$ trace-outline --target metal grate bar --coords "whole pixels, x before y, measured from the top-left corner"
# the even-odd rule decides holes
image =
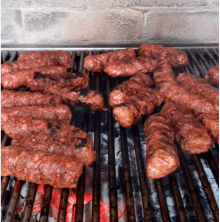
[[[5,51],[2,56],[4,62],[5,60],[6,62],[6,60],[9,55],[9,51]]]
[[[44,185],[44,193],[43,202],[41,210],[40,221],[38,222],[46,222],[48,219],[49,212],[51,199],[52,195],[52,193],[53,187],[49,185]]]
[[[209,49],[205,49],[205,51],[210,58],[214,65],[217,66],[218,64],[218,62],[216,60],[208,50]]]
[[[22,222],[26,222],[30,221],[30,219],[33,207],[36,194],[38,185],[33,183],[30,183],[29,188],[28,194],[26,198],[26,203],[24,211],[24,216],[23,214]]]
[[[200,52],[205,50],[196,49],[196,51],[198,54],[204,65],[205,65],[207,69],[208,71],[211,67],[206,60],[202,54],[202,53]],[[206,71],[206,73],[207,73],[207,72]]]
[[[132,130],[133,134],[134,144],[136,155],[138,171],[139,178],[141,189],[142,200],[144,215],[145,221],[149,221],[148,222],[152,221],[152,217],[151,210],[149,194],[148,190],[147,181],[144,163],[143,164],[143,159],[141,149],[139,137],[138,132],[138,128],[135,124],[133,127],[132,125]]]
[[[184,177],[185,178],[187,187],[191,198],[194,210],[196,214],[197,218],[198,221],[201,222],[205,221],[205,219],[203,213],[199,204],[199,201],[196,194],[195,189],[191,175],[189,170],[188,165],[184,156],[180,151],[180,147],[178,145],[178,155],[180,160],[180,164],[183,171]]]
[[[192,158],[198,172],[199,177],[200,179],[205,193],[211,209],[214,217],[215,219],[215,221],[219,221],[219,213],[218,206],[216,202],[210,186],[205,174],[204,170],[199,159],[196,155],[192,155]]]
[[[217,184],[218,184],[219,187],[219,169],[215,162],[215,161],[212,154],[210,150],[208,152],[204,154],[200,154],[199,157],[203,157],[202,156],[206,158],[211,169]]]
[[[95,114],[95,134],[94,149],[96,152],[96,160],[93,164],[93,190],[92,209],[92,221],[99,221],[100,219],[100,114],[101,113],[97,112]],[[100,77],[98,73],[96,76],[96,89],[99,93],[100,87]]]
[[[77,189],[77,198],[75,216],[75,222],[78,222],[83,221],[83,206],[84,200],[85,182],[86,169],[84,166],[83,173],[80,178],[78,182]],[[85,132],[88,132],[88,125],[87,125],[89,121],[89,115],[84,113],[84,124],[83,128]],[[81,52],[80,59],[80,65],[79,69],[82,70],[83,68],[82,66],[84,58],[84,52]]]
[[[166,198],[163,191],[162,186],[162,184],[161,179],[156,179],[155,182],[157,192],[158,196],[159,203],[160,205],[161,215],[164,222],[169,221],[170,221],[169,213],[167,205]]]
[[[118,215],[117,196],[116,179],[115,160],[115,150],[114,146],[113,129],[113,125],[112,110],[108,102],[107,105],[107,109],[108,107],[107,114],[107,119],[108,143],[108,161],[109,181],[109,193],[110,213],[110,221],[113,222],[117,222],[118,220]],[[107,77],[107,95],[109,95],[111,89],[110,88],[110,79],[111,78]]]
[[[5,218],[4,222],[12,222],[13,220],[13,219],[15,212],[17,204],[17,203],[20,193],[22,185],[22,181],[21,180],[17,180],[15,183],[12,195],[10,201],[10,202]]]
[[[192,51],[189,51],[190,56],[191,54],[192,59],[199,71],[203,78],[206,74],[206,71],[205,73],[204,68],[203,70],[199,63],[197,59],[195,57]]]
[[[69,193],[69,189],[67,188],[63,188],[61,191],[61,195],[59,207],[58,218],[58,220],[56,221],[61,222],[65,222],[66,218],[66,213],[68,198]]]
[[[215,49],[210,49],[211,53],[212,51],[216,57],[220,57],[219,56]]]
[[[131,180],[130,167],[129,161],[127,144],[126,135],[126,131],[124,128],[120,127],[120,132],[121,146],[122,156],[123,174],[123,179],[124,191],[126,198],[127,216],[127,220],[130,221],[135,221],[135,220],[134,201],[133,196]]]
[[[183,222],[187,221],[187,218],[185,213],[184,208],[181,197],[180,193],[176,179],[175,173],[172,173],[169,177],[169,181],[172,187],[172,190],[175,202],[178,215],[178,217],[179,221]]]
[[[193,69],[191,64],[190,63],[190,59],[186,67],[188,68],[190,73],[194,73],[194,69]],[[188,59],[189,57],[189,51],[187,50],[185,50],[185,54],[186,52]]]

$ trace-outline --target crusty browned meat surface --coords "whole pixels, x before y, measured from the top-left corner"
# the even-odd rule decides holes
[[[163,101],[163,94],[158,91],[154,89],[147,88],[143,88],[140,92],[132,96],[127,100],[123,103],[114,107],[113,110],[113,115],[115,119],[121,126],[126,128],[129,127],[139,121],[142,116],[150,113],[154,111],[154,109],[160,105]]]
[[[162,115],[158,113],[149,117],[145,122],[144,127],[146,147],[146,171],[148,178],[153,179],[158,179],[168,175],[174,171],[178,167],[179,163],[176,146],[174,144],[174,138],[172,130],[169,123],[168,119]]]
[[[2,118],[1,123],[1,130],[5,131],[6,135],[10,137],[11,138],[19,138],[24,135],[26,135],[32,133],[38,133],[45,132],[46,129],[47,131],[47,127],[48,123],[46,121],[38,119],[34,119],[30,117],[23,118],[21,117],[12,117],[8,118]]]
[[[1,121],[7,121],[8,118],[15,117],[32,117],[32,118],[48,120],[61,121],[69,122],[71,119],[71,113],[68,107],[68,106],[61,104],[60,105],[56,105],[52,106],[53,105],[45,106],[26,106],[16,107],[2,108],[1,111]]]
[[[129,80],[125,81],[112,90],[110,94],[109,95],[109,104],[113,107],[120,104],[125,103],[126,100],[137,93],[144,88],[152,86],[153,83],[150,77],[145,74],[139,74],[132,76]]]
[[[215,84],[219,84],[219,66],[215,66],[211,68],[210,68],[206,76],[204,77],[208,80],[209,80],[210,83]]]
[[[216,144],[219,144],[219,116],[218,114],[212,115],[207,115],[209,114],[201,116],[201,118],[200,118],[202,122],[208,131],[213,140]]]
[[[196,94],[203,96],[205,98],[214,104],[217,111],[218,110],[219,112],[219,93],[218,89],[209,84],[207,80],[196,75],[193,75],[184,73],[180,73],[177,78],[178,83],[184,88],[190,92]]]
[[[8,73],[1,76],[1,82],[3,87],[7,89],[17,89],[23,87],[28,87],[28,88],[32,87],[33,92],[34,90],[34,86],[38,87],[39,83],[44,84],[44,87],[46,87],[46,84],[59,84],[62,88],[66,87],[70,87],[76,89],[86,88],[88,85],[89,79],[88,75],[84,72],[70,73],[60,73],[52,72],[55,70],[51,68],[50,71],[48,69],[47,71],[42,69],[43,73],[39,72],[36,72],[32,70],[23,70],[12,73]]]
[[[188,61],[186,54],[182,51],[171,48],[167,48],[162,46],[163,45],[147,44],[143,44],[139,46],[139,55],[142,56],[153,59],[157,59],[158,61],[163,60],[166,58],[172,66],[176,67],[183,66],[187,65]]]
[[[84,166],[90,166],[95,159],[95,153],[93,150],[93,144],[91,140],[89,140],[87,133],[81,130],[76,127],[65,124],[59,125],[55,125],[51,124],[49,128],[51,133],[45,133],[43,132],[38,134],[26,135],[18,139],[12,139],[11,145],[22,147],[29,151],[42,151],[48,153],[58,154],[66,156],[76,155],[83,162]]]
[[[211,145],[212,141],[205,127],[189,112],[185,110],[181,107],[172,102],[167,102],[163,107],[160,113],[167,118],[175,134],[175,136],[183,152],[190,154],[196,154],[203,153],[208,151]]]
[[[12,146],[1,146],[1,176],[6,176],[13,175],[19,180],[27,180],[34,183],[41,184],[48,184],[54,187],[59,188],[75,188],[79,178],[82,173],[83,168],[83,164],[80,159],[75,156],[67,156],[56,154],[47,153],[42,151],[28,151],[22,147]]]
[[[49,81],[45,83],[44,81],[39,80],[35,82],[35,84],[30,86],[30,90],[33,91],[39,91],[39,92],[51,94],[60,96],[65,104],[72,105],[76,105],[77,103],[81,103],[90,107],[90,109],[94,111],[99,110],[104,110],[103,105],[103,98],[101,94],[94,90],[82,89],[78,90],[77,91],[75,87],[62,87],[62,85],[58,83],[59,84],[53,84]]]
[[[103,53],[99,55],[90,55],[84,58],[84,68],[89,71],[94,72],[99,72],[103,71],[106,66],[111,62],[115,60],[122,60],[126,59],[133,58],[135,57],[135,53],[133,49],[131,48],[126,48],[128,49],[116,51],[107,53]]]
[[[218,142],[216,128],[220,122],[216,116],[218,116],[218,110],[216,110],[215,106],[205,98],[199,95],[194,94],[189,92],[179,85],[177,83],[174,77],[172,69],[168,62],[165,59],[158,64],[157,68],[153,74],[153,78],[156,88],[163,92],[165,98],[165,102],[173,101],[180,106],[189,111],[192,111],[195,116],[202,122],[215,142]],[[207,119],[210,119],[210,116],[216,117],[211,121],[211,125],[207,123]]]
[[[173,73],[172,69],[169,65],[165,59],[158,64],[156,69],[154,73],[153,74],[153,78],[156,88],[160,90],[160,91],[164,93],[165,98],[165,102],[172,101],[178,104],[191,111],[196,115],[198,116],[204,114],[214,114],[218,113],[218,112],[213,104],[205,98],[199,95],[193,94],[189,92],[179,85],[178,84],[175,79]]]
[[[10,90],[2,90],[1,93],[1,107],[8,107],[23,106],[42,105],[56,105],[61,103],[61,97],[56,95],[44,94],[37,92],[32,93],[30,92],[22,92]]]
[[[64,51],[44,51],[42,52],[25,52],[20,55],[17,60],[17,62],[19,69],[28,69],[43,66],[49,66],[53,65],[58,66],[62,66],[66,68],[72,68],[72,61],[69,53]]]
[[[139,56],[141,57],[126,59],[128,60],[117,60],[113,61],[107,65],[104,69],[104,73],[105,71],[109,76],[114,77],[127,76],[131,76],[136,74],[139,72],[144,73],[151,72],[155,69],[157,62],[157,60],[153,60],[148,58],[146,58]]]
[[[18,69],[17,63],[13,62],[9,63],[7,62],[3,62],[5,63],[1,64],[1,75],[8,73],[17,71]]]

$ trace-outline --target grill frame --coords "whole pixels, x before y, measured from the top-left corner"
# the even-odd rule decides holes
[[[106,75],[106,91],[104,97],[108,109],[107,114],[107,129],[108,143],[107,145],[108,155],[109,209],[110,221],[118,221],[118,204],[117,193],[116,168],[114,133],[114,126],[115,122],[113,119],[111,109],[106,100],[109,93],[121,80],[121,78],[114,80]],[[218,64],[216,57],[218,57],[216,50],[218,46],[213,45],[209,46],[182,46],[172,47],[184,50],[187,54],[190,62],[186,67],[175,69],[174,73],[181,72],[193,73],[203,76],[211,66],[210,63],[214,65]],[[157,221],[153,214],[152,205],[149,190],[149,179],[147,179],[144,166],[143,154],[140,141],[140,130],[137,124],[131,127],[137,164],[137,169],[142,201],[143,221]],[[125,195],[126,207],[127,221],[137,221],[135,207],[133,192],[133,185],[132,181],[127,140],[127,131],[121,127],[119,128],[120,140],[120,144],[122,155],[123,181],[123,191]],[[94,141],[94,149],[96,152],[96,161],[93,165],[93,189],[92,210],[91,221],[99,221],[100,217],[100,153],[101,146],[100,141],[100,127],[101,112],[95,112]],[[217,204],[202,164],[200,159],[206,158],[218,186],[218,166],[215,162],[212,152],[209,150],[207,154],[192,155],[192,160],[198,173],[204,191],[215,221],[218,221],[218,206]],[[178,155],[180,159],[180,164],[192,203],[196,217],[200,221],[206,221],[195,187],[195,183],[189,169],[185,155],[178,149]],[[71,52],[74,66],[71,71],[74,69],[83,70],[83,60],[84,56],[93,53],[97,54],[111,50],[118,50],[126,47],[109,48],[71,48],[69,47],[61,49]],[[172,190],[177,214],[177,218],[181,221],[188,221],[180,193],[177,175],[175,172],[167,177]],[[83,204],[86,182],[86,168],[84,168],[84,172],[80,178],[78,183],[77,194],[77,201],[75,209],[75,221],[83,221]],[[161,214],[162,221],[171,221],[163,185],[163,179],[153,181],[156,188]],[[8,207],[4,221],[13,221],[21,188],[23,183],[20,181],[16,181]],[[29,221],[38,185],[31,183],[27,197],[22,221]],[[42,206],[40,218],[40,222],[48,220],[49,210],[53,187],[45,185],[45,193]],[[69,189],[62,189],[58,217],[58,221],[65,221]],[[20,48],[13,52],[13,48],[8,49],[8,51],[2,53],[4,61],[11,54],[9,62],[14,61],[21,52],[31,50],[35,51],[40,50],[57,50],[57,48],[34,48],[24,49]],[[101,79],[105,74],[96,74],[87,72],[94,81],[92,87],[100,92]],[[80,124],[80,128],[84,129],[87,133],[89,130],[89,112],[84,112],[83,123]],[[1,202],[3,201],[6,188],[9,182],[9,177],[2,178],[2,187]],[[2,145],[6,144],[8,137],[4,137],[2,141]],[[219,152],[218,146],[215,146],[216,151]],[[74,62],[79,58],[78,65]],[[207,54],[205,59],[203,52]]]

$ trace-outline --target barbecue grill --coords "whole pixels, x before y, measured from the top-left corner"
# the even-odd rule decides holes
[[[167,177],[156,180],[151,180],[146,177],[145,168],[146,147],[144,142],[143,119],[135,125],[127,129],[120,127],[113,118],[111,109],[108,103],[108,95],[115,86],[127,78],[110,78],[104,73],[94,73],[88,72],[90,79],[90,89],[96,89],[103,95],[105,108],[109,108],[107,112],[92,112],[83,107],[70,107],[73,115],[72,123],[87,132],[94,143],[94,148],[96,152],[96,160],[91,167],[84,168],[76,189],[55,189],[48,185],[44,186],[18,180],[13,176],[1,177],[1,189],[2,221],[8,222],[13,221],[38,221],[42,222],[47,221],[77,221],[110,221],[114,222],[119,221],[182,221],[219,221],[219,201],[218,197],[219,187],[219,146],[213,144],[207,153],[198,155],[191,155],[183,154],[178,146],[178,154],[180,161],[180,165],[176,171]],[[176,76],[179,72],[193,73],[203,77],[211,67],[219,63],[218,45],[208,46],[179,46],[175,48],[185,51],[190,63],[185,67],[173,69]],[[74,64],[71,71],[83,70],[83,60],[86,55],[108,52],[117,48],[64,48],[70,52]],[[20,53],[29,49],[11,49],[2,51],[3,61],[15,61]],[[10,139],[2,133],[2,145],[10,144]],[[49,50],[42,48],[37,50]]]

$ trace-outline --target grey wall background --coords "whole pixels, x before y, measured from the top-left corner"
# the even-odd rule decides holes
[[[2,24],[1,37],[2,45],[7,46],[24,44],[31,45],[73,45],[121,44],[128,44],[148,42],[161,43],[175,43],[179,44],[196,43],[218,43],[219,39],[219,11],[218,0],[33,0],[2,0],[1,5],[1,26]]]

